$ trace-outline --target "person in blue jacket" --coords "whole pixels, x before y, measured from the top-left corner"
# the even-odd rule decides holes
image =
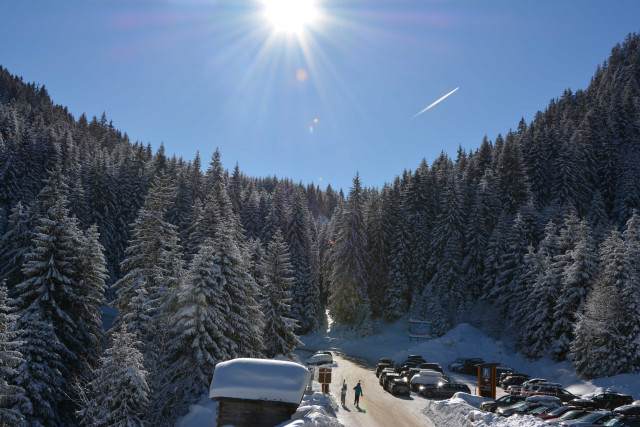
[[[355,399],[354,403],[357,407],[359,404],[359,399],[362,394],[363,396],[362,388],[360,383],[359,381],[355,387],[354,386],[355,394]]]

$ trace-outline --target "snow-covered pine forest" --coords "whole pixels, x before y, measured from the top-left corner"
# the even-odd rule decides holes
[[[404,172],[382,188],[368,188],[356,173],[348,193],[282,178],[246,176],[237,164],[228,172],[217,150],[205,166],[199,156],[186,160],[131,140],[103,116],[74,118],[65,108],[52,102],[44,86],[26,82],[0,67],[0,420],[0,424],[53,426],[57,425],[170,424],[207,390],[216,363],[235,357],[291,356],[300,335],[321,327],[327,307],[335,321],[363,335],[374,333],[377,322],[407,315],[431,320],[439,335],[461,322],[470,322],[494,336],[509,334],[526,357],[568,359],[585,377],[640,372],[640,36],[634,34],[612,49],[611,56],[596,70],[588,89],[567,90],[529,123],[523,120],[504,135],[481,139],[477,149],[459,149],[455,159],[445,154]],[[100,309],[107,304],[119,309],[112,329],[103,331]]]

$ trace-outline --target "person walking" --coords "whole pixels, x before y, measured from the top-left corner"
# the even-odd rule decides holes
[[[341,390],[341,402],[343,406],[346,406],[345,400],[346,402],[347,387],[346,380],[343,380],[343,384]]]
[[[360,382],[358,382],[358,384],[354,387],[355,393],[355,399],[354,403],[356,406],[357,408],[359,405],[359,399],[362,394],[363,396],[362,388]]]

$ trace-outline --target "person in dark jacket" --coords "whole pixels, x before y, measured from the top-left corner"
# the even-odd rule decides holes
[[[362,388],[360,382],[358,382],[358,384],[354,387],[355,393],[355,399],[354,403],[357,407],[359,404],[359,399],[362,394],[363,396]]]

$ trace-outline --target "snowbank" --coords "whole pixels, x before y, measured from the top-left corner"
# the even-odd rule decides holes
[[[190,405],[188,414],[178,419],[175,424],[175,427],[213,427],[216,425],[217,411],[218,403],[213,401],[206,395],[195,405]]]
[[[337,419],[336,416],[337,403],[329,396],[319,392],[316,392],[311,395],[304,397],[299,408],[292,417],[292,421],[281,424],[275,427],[344,427]]]
[[[303,366],[293,362],[261,359],[239,358],[220,363],[216,366],[210,388],[209,397],[214,398],[220,397],[256,400],[276,401],[299,404],[303,396],[304,391],[310,377],[310,372]]]

